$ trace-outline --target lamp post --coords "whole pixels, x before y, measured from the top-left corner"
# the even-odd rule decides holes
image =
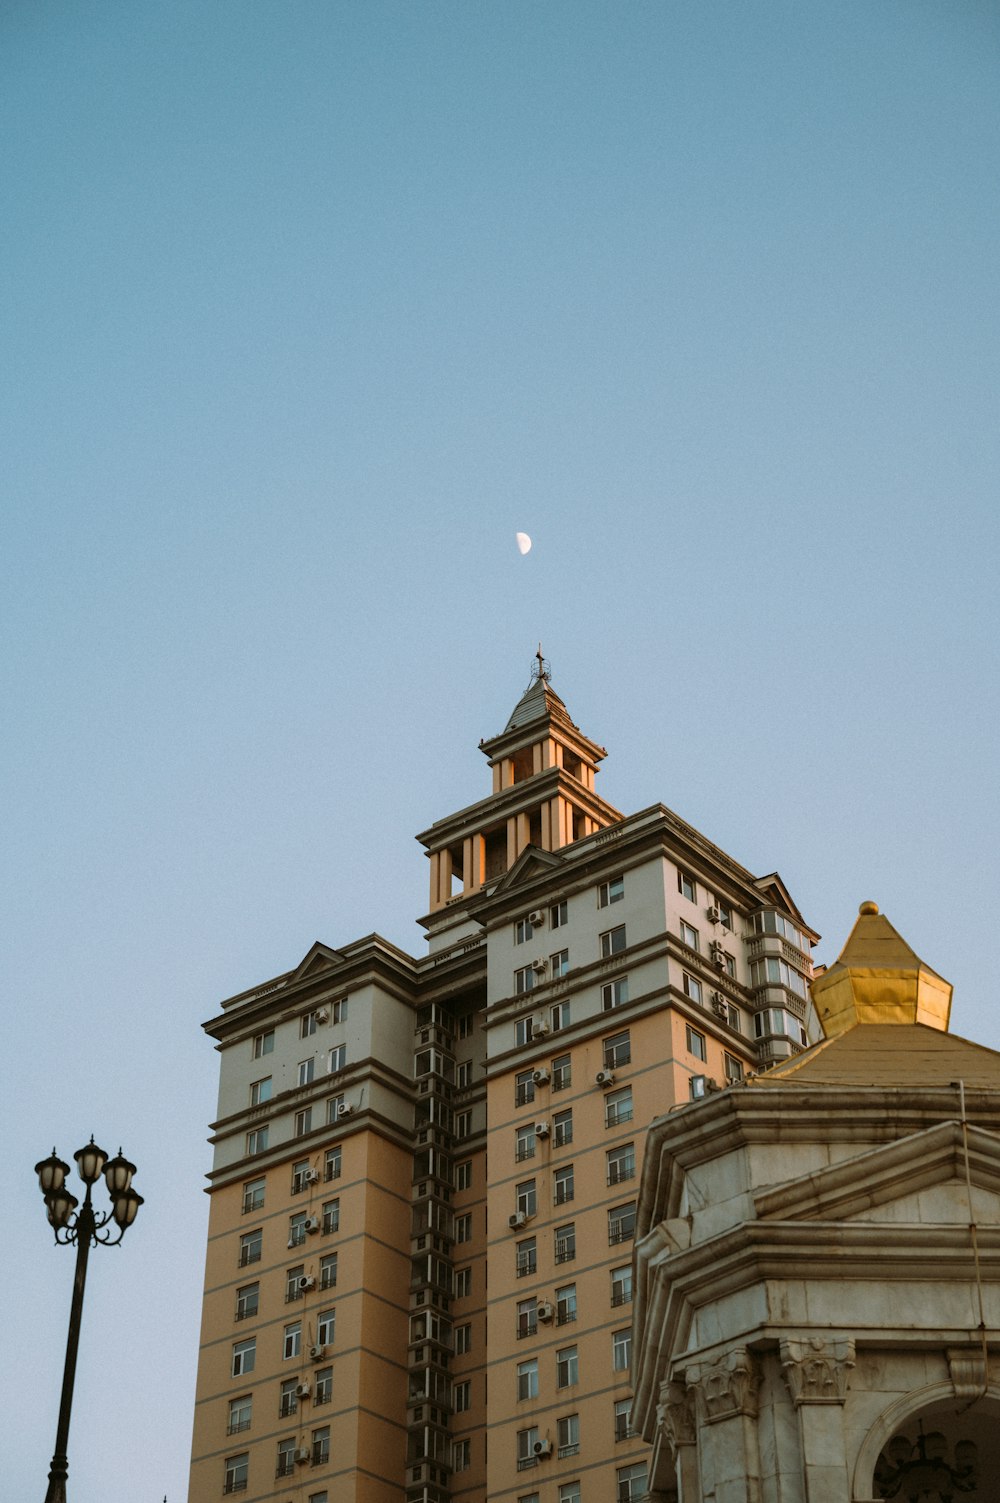
[[[65,1503],[68,1470],[67,1447],[88,1257],[91,1244],[119,1245],[144,1199],[130,1186],[135,1167],[120,1153],[110,1160],[104,1150],[96,1145],[92,1136],[88,1145],[74,1153],[79,1175],[86,1187],[83,1204],[64,1186],[69,1167],[54,1153],[35,1167],[57,1245],[77,1244],[77,1255],[55,1448],[50,1469],[45,1503]],[[103,1173],[112,1204],[111,1212],[95,1212],[91,1199],[91,1189]],[[117,1236],[103,1230],[112,1220],[117,1224]]]

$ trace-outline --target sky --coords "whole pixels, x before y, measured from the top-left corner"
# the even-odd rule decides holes
[[[181,1503],[186,1498],[217,1058],[201,1027],[226,997],[294,967],[317,938],[336,946],[374,931],[420,954],[428,870],[413,833],[489,792],[478,739],[498,733],[527,682],[539,640],[573,720],[609,750],[598,791],[625,813],[664,802],[755,873],[779,871],[832,961],[864,899],[874,899],[928,963],[955,984],[954,1031],[998,1047],[989,946],[999,905],[997,763],[1000,14],[988,0],[560,0],[170,1],[7,0],[0,14],[0,694],[3,704],[0,929],[11,1149],[1,1267],[8,1300],[0,1404],[18,1422],[0,1445],[10,1497],[40,1496],[53,1443],[74,1255],[53,1247],[32,1169],[55,1145],[64,1159],[90,1138],[135,1160],[145,1205],[122,1247],[92,1253],[70,1448],[70,1498]]]

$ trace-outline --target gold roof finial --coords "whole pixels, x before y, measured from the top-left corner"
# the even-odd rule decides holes
[[[953,987],[920,959],[871,900],[860,904],[859,916],[837,961],[811,982],[812,997],[827,1039],[859,1024],[923,1024],[947,1032]]]

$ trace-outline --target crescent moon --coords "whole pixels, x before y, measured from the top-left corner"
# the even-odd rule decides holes
[[[529,535],[518,530],[515,535],[516,544],[519,552],[522,556],[527,554],[531,549],[532,545],[532,541]]]

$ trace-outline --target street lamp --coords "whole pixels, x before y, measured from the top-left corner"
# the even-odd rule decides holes
[[[144,1199],[130,1186],[135,1167],[120,1152],[111,1160],[91,1137],[89,1144],[74,1154],[79,1175],[86,1187],[83,1204],[66,1188],[65,1180],[70,1168],[55,1153],[35,1166],[56,1243],[78,1246],[55,1449],[51,1465],[45,1503],[65,1503],[68,1468],[67,1447],[88,1258],[91,1244],[119,1245]],[[91,1189],[103,1173],[112,1204],[111,1212],[95,1212],[91,1200]],[[113,1219],[117,1227],[117,1236],[110,1229],[103,1231]]]

